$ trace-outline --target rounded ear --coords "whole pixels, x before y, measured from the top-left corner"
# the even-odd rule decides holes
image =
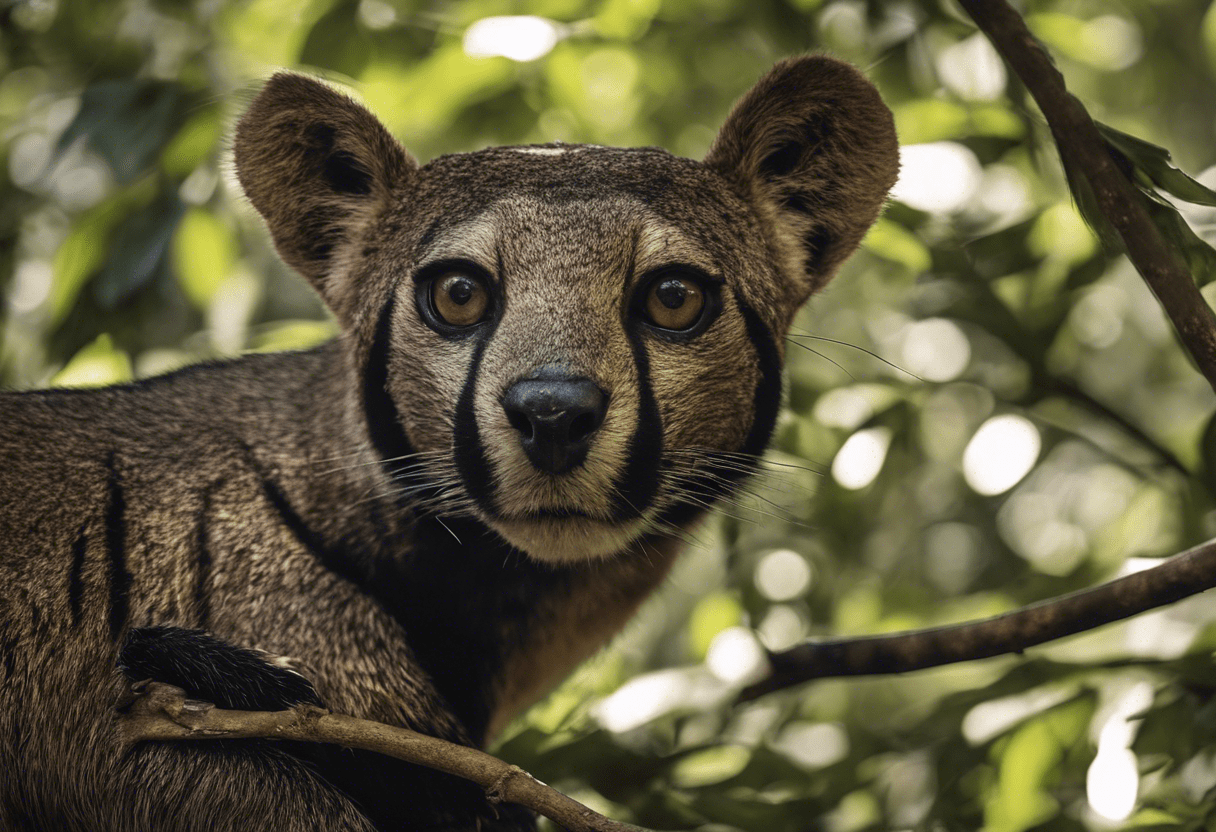
[[[325,300],[341,316],[343,270],[340,256],[344,245],[358,243],[361,233],[388,203],[394,189],[407,182],[417,165],[372,114],[348,97],[309,77],[279,72],[267,84],[238,123],[234,147],[236,172],[244,192],[266,221],[276,247],[283,259],[311,281]]]
[[[737,184],[750,199],[771,232],[784,259],[798,303],[827,283],[855,248],[878,215],[898,174],[899,154],[892,115],[872,84],[853,66],[824,56],[808,56],[780,61],[735,106],[704,162]]]

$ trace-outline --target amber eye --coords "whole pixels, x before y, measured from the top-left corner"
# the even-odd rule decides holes
[[[701,287],[693,280],[677,276],[666,276],[654,282],[647,292],[644,305],[645,313],[653,325],[669,330],[680,331],[690,329],[700,320],[705,306],[705,294]]]
[[[435,314],[446,324],[459,327],[470,326],[479,322],[484,318],[489,306],[490,297],[488,289],[481,280],[460,272],[454,272],[442,276],[432,282],[431,293],[431,301]]]

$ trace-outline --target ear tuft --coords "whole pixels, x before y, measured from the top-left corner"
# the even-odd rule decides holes
[[[791,288],[798,302],[827,283],[858,244],[879,213],[898,172],[898,147],[891,113],[868,80],[849,64],[821,56],[809,56],[780,62],[737,103],[704,162],[735,183],[752,202],[764,220],[783,254],[794,284]]]
[[[266,220],[278,251],[287,263],[309,278],[332,308],[340,313],[343,294],[334,255],[341,246],[356,244],[362,232],[389,202],[394,191],[408,183],[416,164],[371,113],[348,97],[309,77],[279,72],[267,84],[238,124],[234,146],[237,174],[245,193]]]

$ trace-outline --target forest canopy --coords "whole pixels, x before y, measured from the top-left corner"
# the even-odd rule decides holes
[[[435,2],[403,0],[17,0],[0,8],[0,387],[86,386],[128,381],[246,352],[307,348],[338,331],[309,287],[281,263],[231,172],[231,125],[263,81],[281,67],[321,76],[361,99],[419,160],[494,145],[559,141],[661,148],[700,159],[736,98],[779,57],[820,50],[860,65],[894,109],[903,173],[887,210],[841,275],[805,308],[787,342],[787,402],[761,480],[705,526],[665,587],[613,645],[507,730],[493,751],[607,815],[650,828],[748,831],[1206,829],[1216,824],[1216,600],[1205,596],[1020,655],[890,677],[821,680],[737,705],[740,687],[764,673],[765,654],[808,639],[884,633],[986,617],[1135,571],[1216,535],[1216,397],[1180,345],[1154,296],[1113,242],[1086,225],[1092,210],[1071,194],[1050,129],[1019,79],[952,0],[572,0]],[[1187,0],[1027,0],[1018,9],[1137,180],[1157,195],[1153,219],[1186,259],[1209,304],[1216,302],[1216,139],[1216,6]]]

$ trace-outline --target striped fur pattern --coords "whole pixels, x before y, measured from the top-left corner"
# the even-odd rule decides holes
[[[127,676],[163,678],[220,703],[274,707],[304,701],[479,746],[611,637],[664,577],[690,526],[751,473],[770,436],[779,407],[784,334],[796,307],[830,278],[876,217],[897,172],[897,148],[890,114],[859,72],[830,58],[808,57],[781,62],[737,105],[704,163],[677,158],[661,150],[558,145],[491,149],[417,164],[364,108],[324,85],[296,75],[275,75],[241,121],[234,144],[238,176],[284,259],[311,281],[344,327],[341,338],[317,349],[199,366],[149,381],[93,391],[39,391],[0,396],[0,830],[520,830],[533,828],[527,813],[489,805],[476,788],[450,777],[358,753],[260,742],[145,746],[120,754],[112,720]],[[549,470],[524,451],[525,428],[504,403],[520,380],[548,379],[573,377],[603,405],[568,470]],[[647,317],[652,290],[674,275],[704,296],[694,328],[665,329]],[[453,275],[486,301],[483,317],[462,328],[435,322],[434,286]]]

